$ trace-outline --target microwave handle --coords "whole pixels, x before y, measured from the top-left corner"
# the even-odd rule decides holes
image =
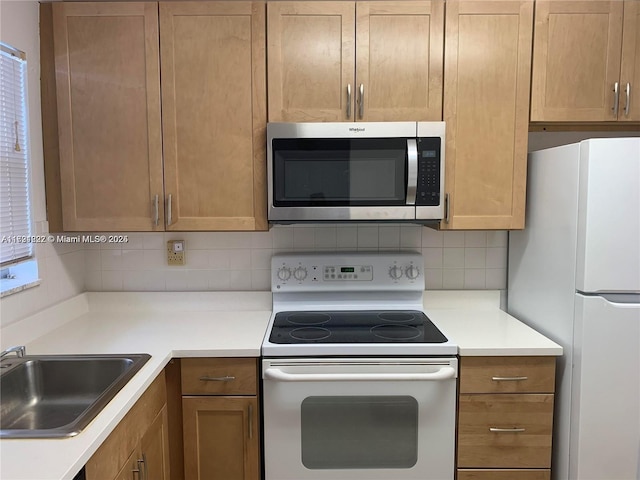
[[[406,205],[415,205],[417,187],[418,173],[418,162],[417,139],[407,139],[407,159],[408,157],[407,174]]]

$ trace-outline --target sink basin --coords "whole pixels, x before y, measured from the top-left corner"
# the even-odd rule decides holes
[[[55,438],[76,436],[91,421],[150,358],[147,354],[130,355],[70,355],[26,356],[19,358],[5,358],[0,365],[0,438]]]

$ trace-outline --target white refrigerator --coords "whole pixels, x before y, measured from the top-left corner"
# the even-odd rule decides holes
[[[558,363],[556,388],[552,478],[558,480],[640,480],[640,138],[592,139],[573,144],[535,152],[529,155],[526,226],[523,231],[509,232],[508,312],[563,346],[564,354]]]

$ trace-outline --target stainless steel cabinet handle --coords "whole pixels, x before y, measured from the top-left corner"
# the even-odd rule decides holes
[[[249,439],[253,439],[253,405],[249,403],[248,410],[248,429]]]
[[[159,195],[155,195],[154,200],[154,222],[155,226],[159,226]]]
[[[418,160],[417,143],[416,139],[407,139],[407,184],[406,186],[407,190],[405,202],[408,205],[415,205],[417,188],[418,176],[417,169],[418,171]]]
[[[360,84],[359,91],[360,95],[359,96],[359,118],[363,120],[364,112],[364,84]]]
[[[625,106],[624,111],[625,117],[629,117],[630,107],[630,96],[631,92],[630,91],[631,89],[629,81],[628,83],[627,81],[625,90],[626,96]]]
[[[347,87],[347,100],[346,105],[347,103],[346,112],[346,118],[348,119],[350,118],[351,104],[351,84],[348,84]]]
[[[519,427],[511,428],[502,428],[490,427],[489,430],[494,433],[518,433],[525,432],[525,428],[517,428]]]
[[[208,376],[201,376],[198,380],[205,381],[214,381],[227,382],[235,380],[237,378],[234,376],[212,377]]]
[[[450,197],[448,193],[446,193],[445,196],[445,211],[444,222],[448,224],[450,220]]]
[[[619,86],[619,82],[615,82],[614,87],[614,100],[613,111],[614,117],[616,117],[617,119],[619,108],[619,99],[620,93]]]
[[[493,378],[492,376],[492,381],[521,381],[528,380],[528,377],[526,376],[505,377],[502,377],[494,376]]]
[[[170,194],[168,195],[167,206],[167,225],[171,225],[172,223],[172,195]]]

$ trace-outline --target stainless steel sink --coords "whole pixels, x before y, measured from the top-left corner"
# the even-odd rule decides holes
[[[72,355],[26,356],[18,358],[4,358],[0,364],[0,438],[54,438],[75,436],[88,425],[91,421],[150,358],[147,354],[128,355]]]

